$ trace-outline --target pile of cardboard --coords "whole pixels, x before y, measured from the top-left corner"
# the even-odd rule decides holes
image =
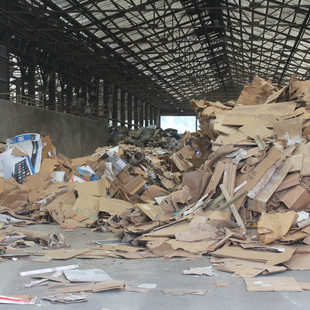
[[[301,82],[292,77],[289,85],[283,88],[257,77],[251,83],[245,86],[238,100],[225,103],[202,100],[192,100],[191,104],[200,122],[201,132],[191,134],[187,132],[180,140],[182,146],[176,153],[152,146],[143,148],[128,144],[99,148],[92,155],[80,158],[69,159],[60,154],[56,154],[51,142],[43,144],[40,172],[29,176],[20,184],[11,179],[0,179],[0,211],[28,223],[51,221],[56,222],[65,228],[90,227],[95,230],[115,232],[125,242],[130,242],[135,246],[144,246],[136,251],[113,249],[112,257],[140,258],[157,256],[166,258],[177,257],[195,258],[211,253],[214,264],[220,268],[246,277],[283,271],[287,268],[299,268],[310,256],[310,146],[308,140],[310,129],[310,81]],[[102,257],[112,249],[100,248],[74,253],[73,257]]]

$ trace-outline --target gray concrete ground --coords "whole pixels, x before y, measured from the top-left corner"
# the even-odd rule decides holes
[[[59,309],[78,310],[83,309],[100,310],[106,308],[112,310],[141,310],[148,309],[152,310],[215,309],[236,309],[240,310],[247,309],[273,309],[277,310],[296,309],[309,309],[310,292],[247,292],[243,280],[239,278],[232,278],[230,274],[215,270],[216,275],[212,277],[204,276],[200,277],[187,275],[182,275],[182,270],[189,267],[210,266],[208,257],[196,260],[180,259],[165,260],[158,258],[154,259],[132,260],[104,258],[100,260],[89,260],[73,259],[65,261],[54,261],[42,263],[21,259],[17,261],[9,261],[0,263],[0,272],[1,276],[0,287],[0,294],[7,295],[34,294],[40,299],[47,287],[35,287],[27,289],[19,289],[24,282],[30,282],[31,278],[19,276],[19,272],[29,270],[66,265],[78,263],[81,269],[94,268],[104,269],[114,280],[123,280],[128,284],[156,283],[157,287],[147,293],[141,293],[120,291],[95,293],[90,295],[87,303],[67,304],[51,304],[46,301],[41,301],[41,305],[27,305],[25,309]],[[71,244],[72,248],[85,248],[90,240],[103,240],[111,237],[111,234],[91,232],[86,229],[79,229],[72,232],[65,232],[66,241]],[[201,296],[187,295],[181,296],[173,296],[162,294],[161,289],[208,289],[207,295]],[[294,276],[297,281],[310,282],[310,271],[304,272],[297,272],[287,271],[279,276]],[[28,229],[50,231],[61,230],[58,226],[46,225],[34,225]],[[0,305],[0,309],[19,309],[23,306],[15,305]],[[229,287],[214,287],[214,281],[229,283]]]

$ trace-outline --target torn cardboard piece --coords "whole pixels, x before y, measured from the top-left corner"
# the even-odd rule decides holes
[[[246,285],[247,291],[251,292],[252,291],[262,291],[266,292],[271,291],[297,291],[301,292],[303,290],[302,289],[299,283],[292,277],[260,277],[256,278],[245,278],[244,280]]]
[[[257,230],[260,241],[264,244],[269,244],[284,237],[289,231],[292,226],[296,221],[298,217],[297,213],[293,211],[289,211],[284,213],[272,213],[274,214],[266,213],[262,213],[262,214],[258,223]]]

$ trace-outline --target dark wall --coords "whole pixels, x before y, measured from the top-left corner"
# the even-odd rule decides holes
[[[62,153],[67,156],[72,158],[92,154],[97,147],[103,146],[107,143],[108,135],[108,131],[107,122],[103,120],[92,120],[62,113],[35,108],[18,104],[14,104],[4,100],[0,100],[0,141],[4,141],[7,139],[23,133],[28,133],[32,132],[50,136],[58,152]]]

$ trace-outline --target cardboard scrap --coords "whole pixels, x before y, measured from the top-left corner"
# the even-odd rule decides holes
[[[291,270],[310,270],[310,254],[294,254],[291,259],[287,262],[286,262],[283,264]]]
[[[264,263],[268,265],[272,265],[273,266],[290,260],[295,250],[295,248],[285,246],[281,247],[281,252],[277,253],[273,252],[262,251],[252,250],[246,250],[239,247],[233,246],[224,247],[215,251],[211,254],[212,256],[221,257],[233,258],[238,259]]]
[[[292,173],[294,174],[287,175],[278,187],[275,192],[278,192],[295,186],[299,184],[300,184],[301,178],[300,179],[300,174],[296,173]]]
[[[297,213],[293,211],[289,211],[284,213],[262,213],[262,214],[258,223],[257,230],[260,241],[264,244],[269,244],[276,240],[280,239],[287,234],[291,227],[296,221],[298,217]]]
[[[281,199],[282,202],[290,209],[294,210],[298,210],[302,209],[310,204],[310,195],[304,188],[299,185],[298,185],[288,191]]]
[[[292,119],[285,120],[281,120],[274,123],[273,128],[273,133],[275,137],[279,140],[289,140],[287,139],[293,140],[299,137],[300,138],[302,134],[302,128],[303,118],[290,118]]]
[[[52,303],[60,303],[67,304],[72,303],[83,302],[87,301],[87,298],[88,294],[82,293],[78,294],[66,293],[59,293],[57,294],[50,295],[46,296],[43,296],[42,299],[49,301]]]
[[[146,215],[153,221],[157,219],[162,215],[164,214],[163,210],[162,209],[159,205],[149,204],[143,203],[145,204],[140,203],[138,204],[133,205]]]
[[[257,76],[256,75],[251,83],[245,85],[237,101],[238,104],[251,105],[262,104],[266,102],[266,100],[270,98],[270,96],[276,93],[276,91],[274,87],[271,83],[271,82],[263,80],[263,79]]]
[[[75,284],[59,285],[57,284],[48,289],[45,293],[47,295],[52,295],[62,293],[67,293],[88,292],[94,292],[92,293],[113,290],[120,290],[125,288],[125,282],[123,281],[108,281],[104,282],[89,283],[81,284]]]
[[[185,275],[201,275],[214,276],[215,274],[212,270],[212,266],[207,266],[209,267],[200,267],[192,268],[184,270],[183,270],[182,274]]]
[[[111,277],[103,270],[99,269],[86,269],[82,270],[78,269],[73,269],[75,270],[65,270],[64,273],[66,278],[71,282],[98,282],[109,281],[113,281]]]
[[[233,259],[228,259],[224,258],[226,259],[218,260],[213,262],[217,268],[219,270],[233,273],[233,277],[250,278],[255,277],[261,274],[271,274],[276,273],[283,272],[287,270],[287,268],[280,266],[275,266],[267,265],[263,263],[249,261]]]
[[[228,283],[220,282],[217,281],[213,283],[214,286],[219,287],[227,287],[230,285]]]
[[[162,292],[167,295],[181,296],[184,295],[205,295],[207,292],[207,290],[203,289],[166,289],[162,290]]]
[[[0,304],[11,304],[24,305],[35,304],[37,298],[34,296],[29,294],[27,295],[20,295],[8,296],[0,295]]]
[[[254,199],[250,200],[249,199],[248,207],[249,205],[249,210],[261,213],[266,212],[266,208],[267,202],[279,186],[293,165],[291,160],[289,159],[283,163],[281,167],[280,167],[274,172],[266,186],[256,195]]]
[[[302,291],[302,289],[299,283],[292,277],[261,277],[257,278],[245,278],[244,280],[246,285],[247,291],[298,291]]]
[[[99,197],[99,212],[105,212],[113,216],[115,215],[119,215],[133,208],[133,205],[130,203],[123,200],[112,198]]]

